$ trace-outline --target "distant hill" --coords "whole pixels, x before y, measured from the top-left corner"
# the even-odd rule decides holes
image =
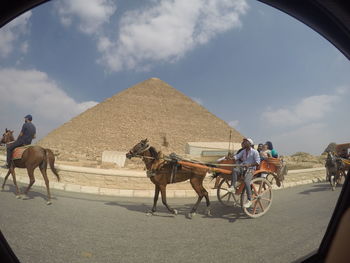
[[[152,78],[122,91],[77,116],[53,131],[36,144],[55,150],[60,153],[60,159],[66,159],[71,156],[79,159],[98,160],[104,150],[126,151],[142,139],[148,138],[152,145],[166,153],[175,152],[181,154],[185,153],[185,143],[198,141],[213,142],[223,142],[228,140],[231,130],[233,142],[240,142],[244,137],[225,122],[185,95],[158,78]]]

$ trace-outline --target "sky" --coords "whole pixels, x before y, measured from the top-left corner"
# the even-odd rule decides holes
[[[251,137],[255,143],[262,143],[268,140],[272,141],[276,150],[281,154],[292,154],[300,151],[320,155],[330,142],[342,143],[350,142],[349,110],[350,86],[350,62],[332,44],[307,26],[282,12],[264,4],[253,0],[73,0],[53,0],[23,14],[0,29],[0,130],[13,129],[17,137],[26,114],[33,114],[33,122],[37,128],[37,140],[84,111],[123,90],[149,78],[156,77],[166,82],[203,106],[247,137]]]

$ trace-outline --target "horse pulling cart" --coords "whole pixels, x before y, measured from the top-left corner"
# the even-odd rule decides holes
[[[188,215],[191,219],[196,213],[198,206],[204,197],[206,201],[206,214],[211,216],[211,208],[208,191],[203,187],[203,181],[209,171],[215,174],[213,177],[221,178],[220,186],[217,191],[217,195],[220,202],[225,205],[242,204],[246,201],[245,187],[242,178],[238,178],[239,185],[234,193],[227,190],[231,183],[232,166],[239,166],[232,160],[226,160],[218,164],[204,163],[192,160],[187,160],[180,157],[175,154],[168,156],[164,155],[154,147],[150,145],[148,139],[144,139],[131,148],[126,155],[127,159],[136,158],[141,158],[145,165],[147,175],[155,186],[155,191],[152,210],[147,211],[147,215],[152,215],[158,210],[156,208],[159,195],[161,193],[162,202],[168,211],[176,215],[178,211],[167,204],[166,191],[166,186],[170,184],[182,182],[189,180],[192,187],[199,197]],[[251,207],[247,208],[243,207],[243,211],[250,217],[255,218],[260,216],[266,213],[270,207],[272,202],[272,184],[275,179],[277,185],[280,186],[285,174],[281,171],[287,172],[280,159],[271,158],[271,160],[262,161],[256,172],[249,169],[245,172],[253,172],[254,175],[250,185],[253,199]]]

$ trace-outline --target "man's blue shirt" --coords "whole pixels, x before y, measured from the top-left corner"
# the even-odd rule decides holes
[[[23,124],[22,129],[21,131],[23,135],[17,139],[19,140],[24,144],[31,144],[33,138],[36,133],[36,129],[34,125],[30,122],[27,122]]]

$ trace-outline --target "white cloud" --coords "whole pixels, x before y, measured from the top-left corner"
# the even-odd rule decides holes
[[[26,54],[28,51],[28,42],[27,41],[25,42],[20,45],[20,49],[23,54]]]
[[[94,34],[98,35],[103,24],[107,23],[116,10],[116,6],[114,2],[110,0],[62,0],[56,2],[56,6],[61,22],[65,26],[71,26],[75,22],[76,22],[78,29],[82,32],[90,35]]]
[[[191,97],[192,99],[193,100],[197,103],[201,105],[203,105],[203,100],[201,98],[195,97]]]
[[[3,27],[0,31],[0,57],[4,58],[10,55],[16,47],[16,43],[20,37],[28,33],[29,31],[28,26],[28,22],[31,16],[31,11],[28,11],[15,19]],[[24,51],[23,46],[22,44],[19,48],[22,52]],[[25,51],[29,48],[27,47],[29,46],[25,47]]]
[[[233,128],[237,128],[239,124],[239,120],[231,120],[233,121],[229,121],[228,124]]]
[[[350,91],[350,87],[348,86],[341,86],[337,88],[336,89],[336,93],[341,96],[346,94]]]
[[[343,143],[349,141],[348,128],[348,123],[346,95],[349,91],[349,86],[344,85],[336,88],[333,95],[322,95],[312,96],[301,99],[299,103],[278,109],[270,109],[262,113],[260,126],[263,128],[259,130],[259,137],[266,137],[272,141],[277,150],[284,154],[292,154],[299,151],[308,152],[314,154],[321,154],[324,149],[329,143],[334,141],[339,143]]]
[[[279,109],[270,109],[262,113],[262,119],[270,125],[286,127],[296,125],[312,122],[320,120],[333,110],[335,105],[340,98],[338,94],[334,95],[323,95],[313,96],[307,97],[303,99],[297,104],[292,106]]]
[[[319,122],[320,123],[307,124],[277,135],[273,135],[270,137],[275,149],[280,153],[289,155],[300,151],[307,152],[313,154],[320,155],[325,148],[334,138],[332,135],[332,132],[327,124]]]
[[[1,112],[0,119],[0,124],[7,126],[0,129],[10,128],[15,129],[20,126],[24,116],[29,113],[33,115],[33,122],[35,122],[39,131],[39,136],[48,132],[89,108],[97,104],[97,102],[91,101],[82,102],[82,103],[77,102],[63,91],[46,73],[34,70],[0,69],[0,92],[2,95],[0,98],[0,108]]]
[[[241,26],[240,16],[246,13],[248,6],[245,0],[194,0],[190,1],[184,0],[164,0],[158,2],[151,8],[127,12],[122,17],[117,41],[110,45],[113,41],[109,40],[109,45],[98,45],[104,56],[98,61],[106,66],[113,71],[119,71],[127,69],[145,70],[149,68],[152,63],[163,62],[173,62],[184,56],[188,52],[197,46],[208,42],[217,35],[221,33]]]

